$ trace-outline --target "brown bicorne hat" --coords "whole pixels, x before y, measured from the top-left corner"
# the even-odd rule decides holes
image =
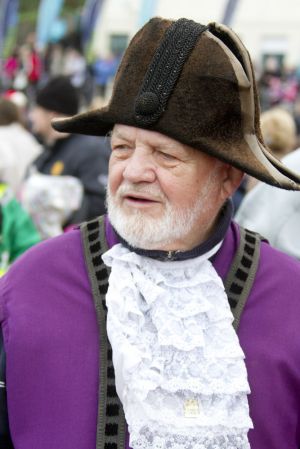
[[[106,107],[74,116],[70,118],[55,120],[52,125],[57,131],[93,135],[106,135],[116,123],[153,130],[164,134],[226,162],[271,185],[291,190],[300,190],[300,176],[292,172],[273,156],[264,143],[261,134],[259,120],[259,106],[252,64],[248,52],[236,34],[229,28],[221,24],[211,23],[206,27],[191,20],[183,19],[173,21],[154,17],[134,36],[125,53],[117,73],[111,100]]]

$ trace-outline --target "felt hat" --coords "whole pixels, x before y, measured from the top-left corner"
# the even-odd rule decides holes
[[[59,75],[49,80],[50,81],[38,91],[36,99],[36,104],[41,107],[47,110],[63,114],[63,115],[72,116],[78,113],[79,105],[79,97],[77,92],[75,88],[72,84],[68,76]]]
[[[153,130],[164,134],[226,162],[267,183],[279,187],[292,190],[300,190],[300,176],[292,172],[273,156],[264,143],[261,133],[259,118],[259,104],[251,59],[246,49],[236,34],[228,27],[215,23],[204,26],[186,18],[173,21],[160,18],[152,18],[132,39],[124,55],[116,75],[111,100],[107,106],[97,110],[91,111],[66,119],[55,120],[52,125],[57,131],[95,135],[105,135],[117,123]]]

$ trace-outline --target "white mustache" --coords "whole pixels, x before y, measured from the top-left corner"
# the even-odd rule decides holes
[[[136,194],[140,193],[141,194],[149,195],[154,199],[161,200],[165,200],[166,198],[162,191],[156,187],[152,185],[142,184],[134,184],[125,183],[121,184],[117,191],[117,196],[122,196],[131,195],[136,193]]]

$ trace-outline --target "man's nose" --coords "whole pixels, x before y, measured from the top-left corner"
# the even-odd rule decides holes
[[[136,148],[130,157],[126,162],[126,166],[123,172],[123,178],[133,183],[144,182],[154,182],[156,178],[155,165],[151,154],[146,151],[142,149]]]

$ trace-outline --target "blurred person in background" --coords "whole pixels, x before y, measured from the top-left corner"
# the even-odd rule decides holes
[[[31,103],[35,100],[38,84],[42,74],[42,61],[40,55],[35,47],[34,43],[30,43],[29,45],[24,47],[24,51],[23,55],[24,59],[23,61],[27,82],[26,91]]]
[[[58,176],[71,176],[76,178],[81,182],[84,192],[82,202],[79,208],[65,224],[75,223],[90,219],[105,211],[105,193],[107,177],[108,159],[110,150],[109,143],[106,138],[79,135],[61,134],[55,131],[51,125],[51,119],[58,117],[66,117],[77,113],[79,106],[78,93],[67,76],[59,76],[52,79],[42,88],[37,92],[36,104],[31,112],[32,130],[42,143],[44,150],[32,165],[31,174],[35,170],[45,175]]]
[[[297,136],[297,130],[295,120],[292,114],[282,107],[275,107],[261,113],[261,129],[263,138],[267,145],[274,155],[276,157],[281,160],[283,157],[296,148]],[[253,177],[247,176],[246,181],[246,188],[245,193],[253,188],[259,181]]]
[[[293,107],[293,113],[296,125],[297,133],[297,142],[296,146],[297,148],[300,147],[300,95],[298,95],[295,100]]]
[[[264,63],[263,71],[259,79],[258,85],[260,94],[260,102],[262,111],[268,110],[269,108],[282,105],[288,110],[292,110],[295,101],[299,90],[299,78],[297,75],[297,69],[294,67],[290,67],[286,65],[275,56],[268,56]]]
[[[5,91],[3,95],[3,97],[9,100],[17,106],[21,123],[23,124],[26,129],[30,128],[29,124],[28,109],[28,99],[25,93],[24,92],[13,89],[8,89],[10,90]]]
[[[49,43],[47,47],[44,55],[43,66],[43,77],[47,82],[51,78],[55,77],[62,74],[63,70],[64,62],[64,51],[62,45],[58,43]]]
[[[87,66],[86,61],[83,55],[75,48],[66,48],[64,56],[64,61],[63,74],[69,77],[72,84],[76,89],[78,93],[80,100],[80,105],[83,99],[82,96],[82,90],[85,83],[87,72]]]
[[[7,183],[12,189],[17,197],[28,168],[41,152],[41,146],[37,141],[23,125],[24,117],[14,102],[5,98],[0,98],[0,177],[1,181]]]
[[[300,192],[296,192],[278,189],[260,182],[245,196],[234,219],[242,226],[248,229],[258,232],[269,241],[272,246],[300,260],[300,240],[299,236],[300,224]],[[285,165],[291,170],[300,172],[300,148],[285,156],[282,160]]]
[[[0,181],[0,277],[4,274],[12,263],[29,248],[42,240],[30,216],[22,207],[15,197],[11,189],[4,183]]]
[[[291,151],[295,149],[296,141],[296,126],[295,121],[291,113],[284,109],[279,107],[275,107],[266,111],[261,114],[261,129],[264,140],[274,155],[279,159],[281,159]]]
[[[92,66],[92,71],[94,79],[94,88],[95,90],[94,95],[99,96],[105,99],[107,98],[107,88],[109,83],[115,75],[120,62],[120,57],[116,56],[112,56],[107,58],[97,57]]]
[[[14,85],[15,79],[20,68],[20,62],[19,53],[17,49],[15,49],[12,53],[12,54],[8,56],[4,62],[3,67],[3,72],[1,78],[3,84],[5,89],[9,89],[13,87]]]

